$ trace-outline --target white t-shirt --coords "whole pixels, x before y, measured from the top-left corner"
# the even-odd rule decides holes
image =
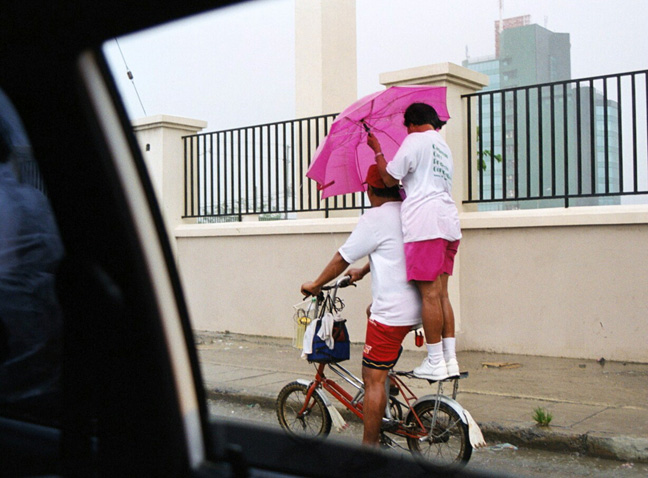
[[[339,252],[346,262],[352,263],[368,255],[370,263],[372,282],[372,296],[371,317],[378,322],[391,326],[418,325],[421,321],[420,297],[415,287],[407,281],[403,241],[401,232],[401,201],[386,202],[378,207],[367,210],[360,219],[356,227]]]
[[[402,218],[404,242],[413,242],[441,238],[452,242],[461,238],[461,232],[457,209],[451,195],[453,167],[452,154],[447,144],[437,131],[432,130],[424,132],[408,134],[394,157],[387,165],[387,172],[396,179],[401,180],[406,196],[402,206]]]

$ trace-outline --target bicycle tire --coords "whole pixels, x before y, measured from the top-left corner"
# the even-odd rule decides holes
[[[408,437],[407,441],[409,449],[414,457],[421,457],[439,466],[446,467],[460,467],[465,465],[470,459],[472,452],[472,447],[469,440],[468,427],[462,420],[457,412],[446,403],[440,401],[437,413],[437,419],[431,438],[427,438],[430,433],[430,424],[432,423],[436,399],[429,399],[421,402],[414,407],[413,413],[409,414],[406,421],[415,431],[419,436],[419,438]],[[425,429],[422,431],[415,416],[418,416]]]
[[[321,397],[315,392],[312,396],[310,405],[307,412],[301,418],[297,415],[302,408],[309,387],[297,381],[288,384],[281,390],[275,404],[275,408],[279,422],[282,428],[287,431],[290,435],[298,437],[317,437],[324,438],[330,433],[332,420],[327,408]]]

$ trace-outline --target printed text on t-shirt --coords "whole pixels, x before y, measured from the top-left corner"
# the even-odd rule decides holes
[[[441,178],[451,184],[451,176],[450,172],[448,168],[444,163],[442,158],[448,159],[448,155],[443,151],[439,149],[436,145],[433,145],[433,172],[435,176]]]

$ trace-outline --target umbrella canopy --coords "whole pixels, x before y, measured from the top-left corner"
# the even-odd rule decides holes
[[[445,121],[449,119],[446,103],[446,87],[424,86],[394,86],[363,97],[344,110],[331,125],[330,131],[323,142],[318,147],[306,176],[316,181],[322,193],[322,198],[367,190],[364,181],[369,166],[374,163],[374,153],[366,144],[368,129],[378,138],[386,158],[392,159],[407,134],[407,130],[403,123],[403,115],[408,106],[414,103],[425,103],[433,107],[441,120]]]

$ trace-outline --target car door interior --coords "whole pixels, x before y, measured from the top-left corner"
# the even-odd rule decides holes
[[[117,22],[119,10],[127,11],[125,2],[102,8],[100,3],[79,7],[86,15],[86,28],[65,34],[65,25],[71,25],[73,5],[68,10],[52,4],[35,13],[34,7],[16,3],[3,8],[0,49],[0,86],[11,99],[29,137],[34,159],[39,165],[65,250],[56,275],[56,288],[63,319],[61,414],[46,422],[26,416],[3,413],[0,422],[0,450],[3,473],[14,475],[58,473],[85,476],[97,468],[109,474],[137,474],[167,476],[184,474],[191,461],[201,460],[203,445],[188,442],[192,430],[187,421],[199,423],[202,410],[187,411],[187,394],[192,395],[194,408],[206,407],[198,395],[201,389],[194,381],[199,375],[185,308],[161,219],[136,144],[98,48]],[[92,99],[93,92],[103,87],[112,111],[102,110]],[[171,337],[160,316],[173,315],[175,337]],[[34,36],[10,27],[6,20],[33,27]],[[174,348],[186,354],[181,371],[170,352]],[[120,139],[128,155],[116,155],[112,143]],[[130,178],[119,171],[119,162],[131,164]],[[112,138],[106,138],[106,120],[113,121]],[[133,206],[133,189],[140,195],[139,205]],[[122,24],[128,28],[133,22],[127,18]],[[160,310],[169,303],[173,311]],[[153,248],[158,257],[151,258]]]

